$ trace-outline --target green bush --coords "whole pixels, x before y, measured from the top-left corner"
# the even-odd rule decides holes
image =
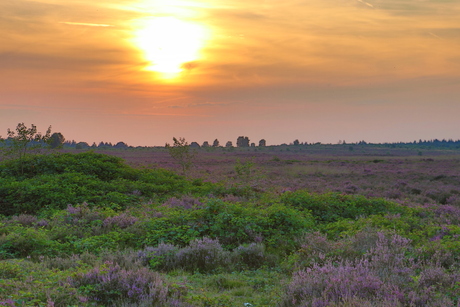
[[[48,238],[44,231],[31,228],[16,227],[14,231],[0,237],[0,257],[5,259],[10,258],[24,257],[43,254],[47,252],[52,245],[52,242]]]
[[[282,195],[281,200],[284,204],[290,205],[297,209],[309,211],[319,223],[328,223],[335,222],[341,219],[354,219],[359,217],[377,214],[394,213],[406,213],[409,209],[402,206],[396,203],[379,198],[369,199],[360,195],[345,195],[337,193],[316,194],[312,194],[306,191],[301,190],[294,192],[287,192]]]
[[[296,246],[296,238],[314,227],[314,220],[308,212],[300,211],[282,204],[273,204],[266,207],[250,203],[230,203],[217,199],[210,199],[200,207],[190,210],[179,208],[160,207],[156,209],[161,211],[161,217],[152,219],[137,225],[137,229],[142,228],[145,233],[137,237],[144,236],[143,245],[155,246],[162,242],[183,246],[187,245],[191,240],[203,237],[218,238],[220,243],[227,249],[232,249],[242,244],[249,244],[255,242],[262,242],[270,249],[284,253]]]
[[[22,276],[21,268],[20,268],[19,264],[12,262],[5,261],[1,261],[0,264],[0,279],[6,279],[17,278]]]
[[[106,155],[89,152],[77,154],[60,154],[28,156],[24,160],[24,172],[21,171],[21,163],[17,160],[10,160],[0,163],[0,214],[7,215],[17,215],[22,213],[33,214],[48,213],[64,208],[69,204],[79,204],[86,202],[92,206],[97,205],[109,206],[122,209],[130,205],[153,199],[165,200],[169,197],[189,194],[202,196],[210,193],[214,190],[222,190],[217,185],[196,180],[191,181],[164,169],[142,170],[134,169],[124,164],[122,159]]]
[[[112,231],[107,234],[96,236],[92,236],[76,241],[74,244],[78,252],[86,251],[90,251],[96,253],[102,250],[112,250],[123,249],[130,246],[130,241],[133,237],[133,235],[129,233],[123,232]]]
[[[12,177],[20,179],[31,178],[42,175],[53,175],[67,173],[80,173],[97,178],[104,181],[109,181],[120,177],[125,178],[135,179],[135,173],[133,169],[123,163],[123,159],[109,155],[99,154],[91,152],[84,152],[86,153],[72,154],[68,153],[64,154],[57,153],[49,155],[29,155],[21,161],[17,160],[19,159],[4,161],[0,167],[0,177]],[[25,169],[21,172],[21,163]]]

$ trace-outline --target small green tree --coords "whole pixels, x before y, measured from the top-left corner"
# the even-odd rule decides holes
[[[23,159],[27,154],[31,152],[35,152],[47,146],[50,138],[51,130],[51,126],[49,126],[47,132],[43,135],[37,131],[36,126],[32,124],[30,128],[26,127],[25,123],[19,123],[14,131],[10,129],[7,130],[8,138],[4,140],[5,146],[5,152],[8,156],[12,156],[16,158]]]
[[[254,172],[254,163],[252,160],[252,159],[247,161],[243,163],[242,164],[238,158],[235,165],[235,172],[239,178],[240,178],[246,181],[249,181],[253,172]]]
[[[174,141],[173,145],[166,143],[165,147],[168,149],[169,153],[174,160],[176,160],[181,167],[183,173],[185,176],[187,172],[193,164],[193,161],[195,157],[195,153],[190,149],[190,145],[186,142],[185,138],[178,138],[173,137],[173,141]]]
[[[43,136],[40,132],[37,132],[37,128],[33,123],[29,129],[24,123],[19,123],[14,131],[8,128],[7,133],[8,138],[1,141],[4,143],[3,150],[5,155],[12,158],[16,158],[20,160],[22,165],[23,160],[28,154],[32,153],[37,152],[41,149],[47,146],[49,142],[51,133],[51,125]]]

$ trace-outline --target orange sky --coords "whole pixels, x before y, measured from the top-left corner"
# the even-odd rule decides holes
[[[339,0],[279,1],[143,0],[136,1],[40,0],[36,1],[2,0],[0,4],[0,135],[5,137],[7,128],[13,128],[20,122],[37,125],[43,132],[50,125],[70,140],[93,142],[126,142],[130,145],[163,145],[174,137],[184,137],[189,141],[235,141],[239,135],[248,136],[253,143],[265,137],[268,144],[290,143],[295,139],[310,142],[336,143],[340,140],[378,142],[407,141],[438,138],[460,139],[460,2],[456,0]]]

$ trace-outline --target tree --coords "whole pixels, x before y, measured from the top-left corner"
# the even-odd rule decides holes
[[[219,140],[217,139],[215,139],[212,146],[215,147],[219,147],[220,145]]]
[[[167,148],[172,158],[178,162],[182,169],[182,173],[186,176],[186,173],[190,168],[192,166],[194,157],[195,157],[195,153],[190,150],[190,145],[186,142],[185,138],[178,138],[173,137],[174,142],[172,146],[170,144],[166,143],[165,147]]]
[[[126,143],[122,142],[118,142],[115,146],[114,144],[114,148],[125,149],[129,147]]]
[[[49,140],[49,144],[52,149],[58,149],[62,148],[63,144],[64,144],[65,140],[64,136],[60,133],[58,132],[56,132],[52,134]]]
[[[261,139],[259,142],[259,146],[262,147],[266,146],[266,140],[265,139]]]
[[[6,154],[12,156],[22,159],[30,152],[36,151],[46,146],[50,138],[51,131],[51,127],[50,125],[45,135],[43,135],[37,131],[36,126],[32,124],[30,128],[27,128],[24,123],[19,123],[14,131],[8,129],[7,132],[8,138],[4,140],[6,147]]]
[[[230,141],[229,140],[226,144],[226,147],[229,148],[233,147],[233,143]]]
[[[37,128],[33,123],[29,129],[24,123],[19,123],[14,131],[8,128],[7,131],[8,138],[2,141],[5,145],[4,152],[6,155],[20,160],[21,168],[21,173],[23,170],[23,160],[29,153],[36,152],[48,145],[50,139],[51,129],[50,125],[45,134],[43,135],[37,131]]]
[[[247,181],[249,181],[250,178],[252,173],[253,173],[254,164],[252,160],[249,160],[243,163],[241,163],[239,159],[237,159],[235,167],[235,172],[237,175],[239,177]]]
[[[202,145],[202,147],[210,147],[209,142],[208,141],[204,141]]]
[[[297,146],[301,144],[300,143],[298,139],[296,139],[295,141],[294,139],[293,145]]]
[[[90,145],[86,142],[78,142],[75,147],[77,150],[86,149],[90,147]]]
[[[239,138],[238,136],[237,143],[237,147],[249,147],[249,142],[250,142],[248,137],[246,137],[240,136]]]

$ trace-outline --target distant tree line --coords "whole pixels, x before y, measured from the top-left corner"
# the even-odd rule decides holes
[[[425,140],[421,140],[410,142],[397,142],[375,143],[367,142],[363,140],[356,142],[347,142],[344,140],[340,140],[336,145],[356,145],[363,146],[368,145],[373,146],[402,147],[416,147],[420,148],[424,147],[437,148],[449,148],[453,149],[460,148],[460,140],[446,139],[438,140],[440,139]],[[249,137],[245,136],[239,136],[236,140],[236,142],[228,141],[225,143],[221,143],[217,138],[213,142],[205,141],[201,144],[195,141],[190,143],[189,146],[193,148],[231,148],[236,147],[240,148],[255,147],[263,147],[267,146],[266,139],[261,139],[256,143],[250,141]],[[61,143],[64,148],[87,149],[112,149],[121,149],[134,148],[121,141],[113,145],[111,142],[101,142],[98,144],[94,143],[90,145],[86,142],[77,142],[73,140],[71,141],[66,141]],[[301,142],[297,139],[291,142],[279,144],[278,146],[300,146],[323,145],[334,145],[318,142]],[[54,134],[50,138],[57,138]],[[63,137],[59,132],[59,135],[63,138]],[[55,143],[59,144],[59,140]]]
[[[398,147],[419,148],[436,148],[455,149],[460,148],[460,140],[447,139],[438,140],[440,139],[425,140],[421,140],[410,142],[397,142],[373,143],[369,143],[363,140],[358,142],[352,143],[348,143],[345,141],[339,141],[339,144],[344,145],[361,145],[384,146],[394,148]]]
[[[97,145],[94,141],[91,146],[88,142],[77,142],[74,140],[65,140],[63,134],[59,132],[51,133],[51,125],[44,134],[37,132],[36,126],[32,124],[30,128],[23,123],[19,123],[14,130],[8,129],[6,138],[0,137],[0,148],[5,155],[22,157],[27,152],[33,152],[41,148],[46,148],[57,149],[62,148],[85,149],[122,149],[135,148],[121,141],[115,144],[101,141]],[[400,147],[411,148],[431,148],[460,149],[460,140],[455,140],[449,139],[416,140],[412,142],[373,143],[369,143],[363,140],[349,143],[344,140],[340,140],[336,145],[382,146],[394,148]],[[218,147],[234,148],[233,141],[227,141],[225,145],[221,145],[220,140],[216,139],[211,143],[205,140],[201,145],[197,142],[191,142],[188,146],[192,148],[220,148]],[[267,144],[265,139],[260,139],[257,145],[246,136],[239,136],[236,140],[236,147],[242,148],[253,147],[265,147]],[[279,146],[300,146],[323,145],[321,142],[310,143],[306,142],[300,142],[297,138],[293,142],[280,144]],[[156,147],[154,146],[138,146],[138,148]],[[329,143],[324,145],[333,145]]]
[[[190,145],[193,148],[200,148],[215,147],[213,148],[219,147],[223,147],[221,146],[220,145],[220,141],[216,138],[211,146],[208,141],[204,141],[201,146],[198,142],[191,142]],[[239,136],[236,141],[236,147],[254,147],[257,145],[254,143],[250,143],[249,137],[245,136]],[[265,139],[261,139],[258,144],[259,147],[262,147],[266,146],[266,141]],[[225,147],[228,148],[234,147],[233,143],[232,141],[228,141],[225,143]]]
[[[108,149],[112,148],[117,149],[126,149],[131,147],[124,142],[119,142],[115,144],[113,144],[110,142],[101,142],[97,145],[94,141],[92,145],[90,145],[86,142],[77,142],[74,140],[70,140],[72,141],[67,141],[63,143],[63,147],[65,148],[84,149],[91,149],[89,148],[96,149]]]

